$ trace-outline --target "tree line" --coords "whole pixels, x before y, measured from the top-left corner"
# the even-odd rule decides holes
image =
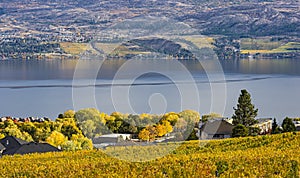
[[[96,109],[92,108],[88,108],[77,111],[69,110],[59,115],[55,121],[50,120],[46,120],[43,122],[35,122],[25,121],[25,122],[9,119],[5,120],[4,122],[0,122],[0,139],[6,136],[13,136],[27,141],[42,142],[47,142],[52,145],[60,148],[64,150],[79,150],[84,149],[88,150],[93,148],[91,139],[105,134],[120,133],[132,134],[133,138],[139,139],[143,141],[152,141],[158,138],[171,134],[173,135],[175,139],[182,141],[188,139],[197,139],[196,135],[197,131],[197,126],[200,119],[200,115],[198,112],[190,110],[186,110],[179,113],[170,112],[162,115],[142,114],[138,115],[128,114],[123,114],[118,112],[114,112],[110,115],[103,113]]]
[[[133,138],[137,138],[144,141],[152,141],[158,138],[171,134],[177,139],[182,140],[189,138],[190,139],[197,139],[196,135],[197,131],[197,126],[199,122],[200,118],[200,114],[198,112],[190,110],[186,110],[178,113],[172,112],[161,115],[157,115],[149,114],[144,113],[139,115],[129,114],[123,114],[118,112],[114,112],[110,115],[101,112],[96,109],[91,108],[87,109],[80,110],[75,113],[74,118],[78,124],[79,128],[82,130],[83,134],[89,138],[93,138],[104,134],[117,133],[128,133],[133,135]]]

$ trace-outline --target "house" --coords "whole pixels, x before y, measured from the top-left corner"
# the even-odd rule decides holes
[[[234,125],[228,122],[226,119],[222,118],[217,118],[215,119],[211,119],[206,122],[201,126],[200,131],[200,139],[215,139],[230,138],[232,134],[232,130],[234,127]]]
[[[300,121],[298,120],[294,120],[293,123],[295,124],[296,130],[296,131],[300,131]]]
[[[112,145],[116,145],[116,144],[126,140],[131,140],[131,134],[105,134],[107,135],[102,135],[98,137],[93,138],[92,140],[94,147],[99,148],[101,148]]]
[[[258,127],[260,129],[260,133],[258,134],[264,134],[271,133],[272,129],[272,118],[259,118],[261,119],[257,119],[258,123],[252,126],[254,127]]]
[[[26,141],[16,138],[12,136],[8,136],[0,140],[1,145],[0,146],[3,145],[4,148],[2,152],[2,155],[8,155],[19,154],[24,155],[22,154],[36,153],[55,152],[62,151],[57,148],[47,143],[46,143],[26,142]]]
[[[0,142],[5,148],[5,149],[9,150],[7,149],[13,149],[19,147],[24,144],[29,143],[25,141],[12,136],[8,136],[0,140]]]
[[[24,155],[22,154],[37,153],[55,152],[61,151],[59,149],[47,143],[41,143],[32,142],[24,144],[19,147],[18,147],[11,149],[5,149],[2,154],[3,155],[10,155],[19,154]]]

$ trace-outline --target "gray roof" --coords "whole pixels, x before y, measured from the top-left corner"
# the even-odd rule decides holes
[[[6,149],[10,149],[14,148],[19,147],[24,144],[27,144],[28,142],[21,139],[15,138],[17,137],[10,136],[6,136],[6,137],[0,140],[0,142]]]
[[[226,121],[222,119],[217,119],[219,120],[211,120],[207,121],[201,129],[201,131],[206,133],[210,135],[221,134],[227,135],[231,135],[232,134],[232,130],[234,127],[233,125]]]
[[[108,143],[117,143],[119,139],[120,138],[106,137],[97,137],[92,139],[93,144],[97,144]]]
[[[29,142],[31,143],[24,144],[19,147],[14,148],[10,149],[7,149],[3,151],[3,155],[23,154],[36,153],[54,152],[56,152],[60,151],[59,149],[47,143],[41,143]]]
[[[12,136],[8,136],[0,140],[0,149],[2,144],[3,148],[4,146],[4,150],[2,154],[5,155],[21,154],[38,153],[51,152],[60,151],[59,149],[47,143],[43,143],[27,142],[21,139],[16,138]]]

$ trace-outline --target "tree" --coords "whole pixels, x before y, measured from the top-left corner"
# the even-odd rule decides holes
[[[202,116],[202,122],[206,122],[210,119],[218,118],[222,118],[223,116],[221,114],[215,113],[209,113],[211,114],[206,114]]]
[[[63,117],[66,118],[74,118],[75,116],[75,111],[73,110],[66,110],[68,111],[64,112]]]
[[[151,141],[155,140],[155,137],[158,136],[156,127],[154,126],[152,126],[148,125],[148,126],[141,130],[138,135],[138,138],[145,141]]]
[[[179,118],[174,126],[174,131],[177,132],[182,132],[182,133],[186,131],[187,129],[188,124],[187,121],[181,118]]]
[[[281,129],[279,127],[275,118],[273,119],[272,128],[272,132],[270,133],[275,134],[281,133]]]
[[[97,109],[91,108],[86,108],[88,109],[83,109],[76,112],[75,117],[75,119],[80,129],[81,129],[85,136],[89,137],[87,138],[92,138],[106,133],[110,133],[108,129],[105,125],[106,119],[105,121],[104,115],[100,113]]]
[[[61,128],[61,133],[68,137],[69,140],[71,138],[73,134],[81,134],[81,130],[79,129],[75,123],[72,123],[64,122]]]
[[[139,132],[138,137],[140,139],[144,141],[149,141],[150,137],[150,131],[145,128]]]
[[[58,147],[64,145],[67,140],[67,139],[62,133],[55,131],[54,131],[49,135],[51,136],[47,137],[46,142],[56,147]]]
[[[65,142],[62,146],[63,150],[71,151],[80,150],[91,150],[93,149],[93,145],[91,140],[85,137],[81,134],[75,134],[77,135],[72,135],[71,140]]]
[[[253,125],[257,123],[257,120],[255,120],[256,115],[257,117],[258,109],[255,109],[254,105],[251,102],[251,95],[244,89],[245,90],[241,90],[241,94],[238,99],[238,101],[237,108],[234,108],[235,114],[232,116],[233,120],[233,124],[236,125],[241,124],[247,127],[248,128]]]
[[[80,127],[83,133],[86,137],[91,138],[95,137],[95,133],[96,127],[95,122],[92,120],[87,120],[85,121],[80,123]]]
[[[170,122],[170,123],[173,127],[177,122],[179,118],[179,115],[173,112],[171,112],[166,114],[162,117],[161,122],[163,121],[167,121]]]
[[[22,132],[26,132],[30,134],[31,136],[35,136],[34,135],[36,131],[36,126],[31,122],[26,122],[22,123],[19,127],[19,128]]]
[[[255,136],[259,135],[259,134],[261,130],[259,127],[256,127],[252,126],[247,128],[249,133],[249,136]]]
[[[235,126],[232,131],[232,137],[243,137],[247,136],[249,132],[247,127],[241,124],[239,124]]]
[[[105,119],[100,116],[102,116],[100,112],[97,109],[93,108],[86,108],[88,109],[83,109],[76,112],[74,118],[75,116],[76,121],[81,122],[83,122],[87,120],[92,120],[96,122],[105,123]]]
[[[150,132],[149,136],[149,140],[151,141],[155,140],[155,138],[157,135],[157,131],[155,126],[147,126],[146,129]]]
[[[33,139],[30,134],[29,134],[26,132],[22,132],[15,123],[11,120],[8,120],[4,122],[4,125],[7,126],[3,129],[1,129],[1,134],[4,134],[6,136],[13,136],[17,138],[19,138],[26,141],[33,141]]]
[[[195,127],[187,139],[188,140],[198,140],[197,133],[198,133],[198,129],[196,128]]]
[[[200,120],[200,116],[199,112],[192,110],[185,110],[179,113],[180,118],[182,118],[186,120],[187,121],[191,121],[195,123],[198,123]]]
[[[156,127],[157,132],[157,136],[161,137],[165,135],[167,132],[166,127],[164,125],[158,124]]]
[[[171,123],[167,121],[163,121],[162,123],[166,128],[167,133],[169,133],[173,131],[173,128],[171,124],[169,124]]]
[[[295,124],[294,124],[292,119],[287,117],[283,120],[282,126],[283,132],[291,132],[296,131],[296,129]]]

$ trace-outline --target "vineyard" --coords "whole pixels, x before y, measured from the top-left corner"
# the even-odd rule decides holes
[[[287,133],[276,135],[228,139],[224,140],[206,141],[189,141],[181,143],[177,142],[171,143],[163,143],[155,145],[143,146],[119,147],[112,147],[102,150],[49,153],[40,154],[5,156],[0,159],[0,177],[216,177],[216,174],[221,177],[299,177],[300,149],[299,151],[300,137],[300,133]],[[149,159],[153,159],[150,161],[143,161]]]

